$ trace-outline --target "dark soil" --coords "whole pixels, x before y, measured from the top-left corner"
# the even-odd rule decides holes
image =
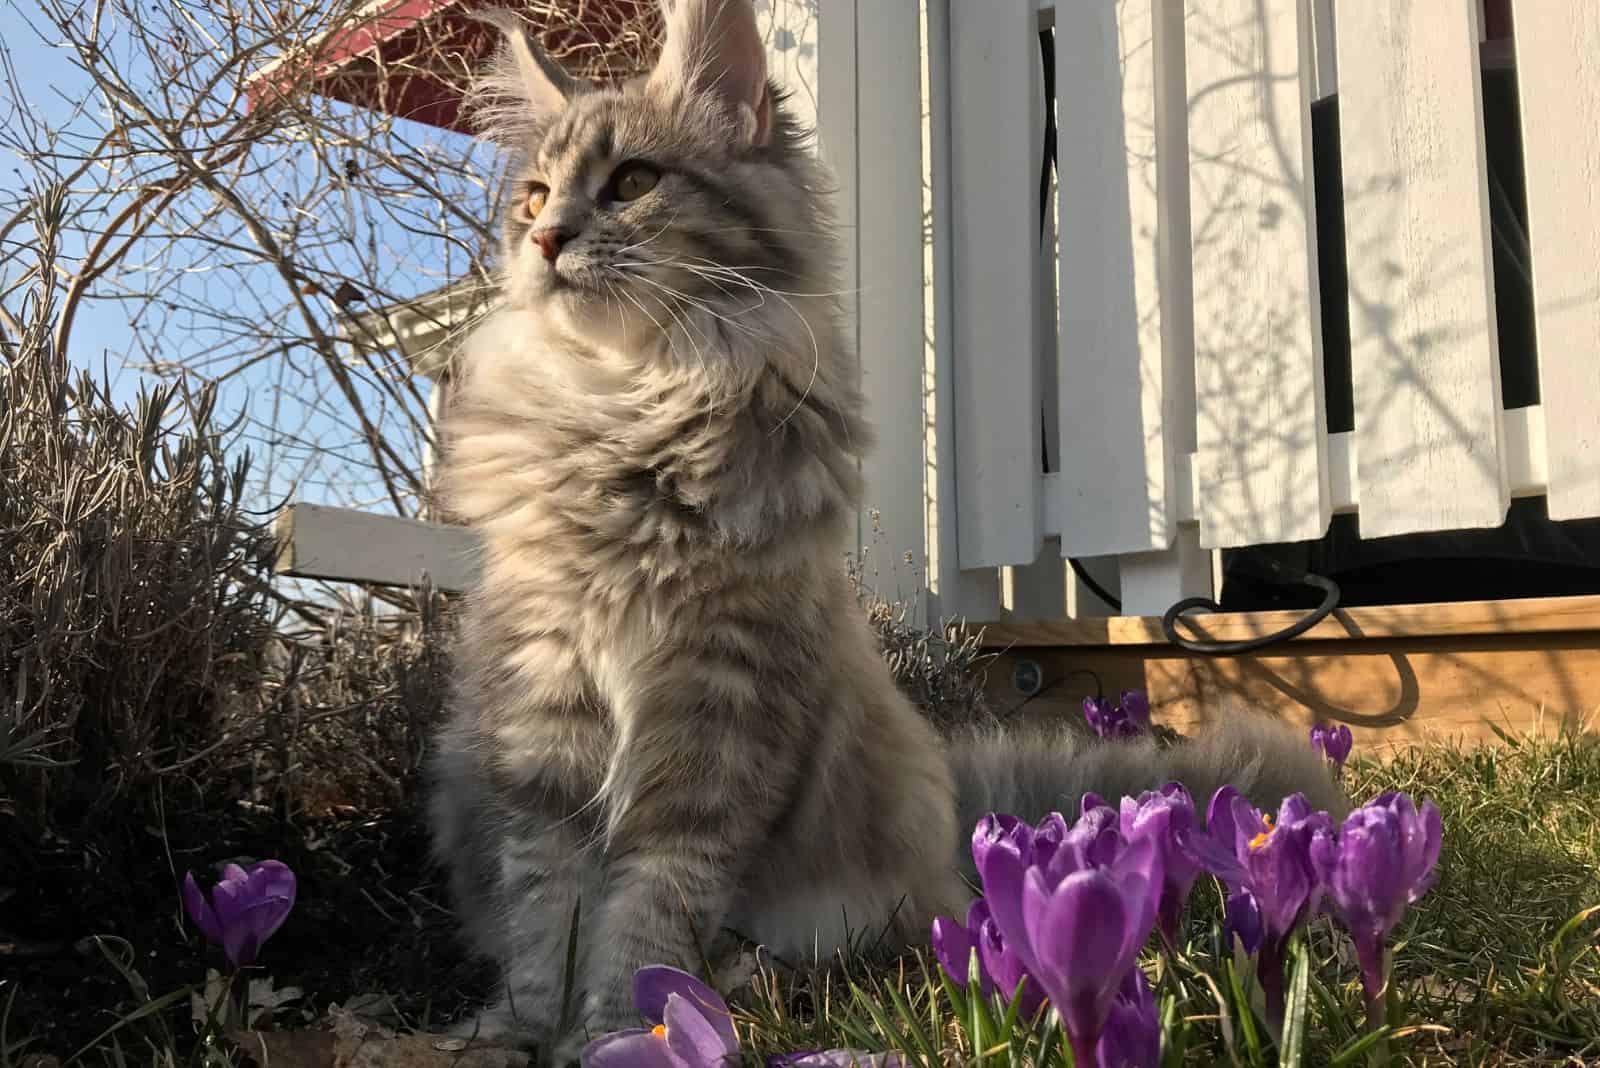
[[[206,967],[226,968],[219,950],[206,945],[182,911],[179,888],[188,869],[208,889],[222,863],[276,858],[288,864],[298,876],[297,904],[283,927],[264,947],[258,965],[279,987],[299,986],[306,996],[295,1007],[313,1016],[356,995],[385,994],[407,1024],[437,1027],[483,996],[493,978],[483,964],[465,956],[440,873],[428,863],[426,832],[415,810],[291,823],[236,804],[222,810],[168,815],[167,825],[108,827],[39,842],[25,839],[18,821],[0,809],[0,1000],[14,995],[4,1046],[32,1038],[27,1051],[69,1056],[142,1001],[90,937],[97,935],[121,938],[151,997],[204,982]],[[171,1009],[171,1030],[180,1037],[194,1034],[186,998]]]

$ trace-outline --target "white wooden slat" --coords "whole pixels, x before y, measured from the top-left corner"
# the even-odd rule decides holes
[[[1362,537],[1498,526],[1506,515],[1508,492],[1500,435],[1500,374],[1495,322],[1479,61],[1478,0],[1386,0],[1339,7],[1340,118],[1356,430],[1359,445],[1360,523]]]
[[[858,164],[857,77],[858,46],[856,23],[857,0],[831,0],[827,15],[819,17],[817,30],[818,102],[818,153],[832,174],[836,191],[832,201],[840,236],[838,243],[840,304],[846,318],[846,341],[859,353],[860,338],[857,299],[860,277],[856,232]],[[857,553],[866,542],[863,519],[860,515],[842,551]]]
[[[298,577],[399,586],[418,585],[426,574],[436,588],[452,592],[467,589],[476,578],[478,538],[470,529],[369,513],[352,509],[298,503],[282,511],[276,523],[278,550],[275,572]]]
[[[924,268],[928,283],[924,317],[925,458],[927,466],[927,611],[930,619],[959,617],[982,620],[997,619],[1003,613],[998,568],[960,570],[956,501],[953,296],[954,261],[959,254],[952,227],[951,30],[951,0],[932,0],[924,6],[924,94],[926,101],[922,193],[928,228]]]
[[[1309,0],[1312,23],[1313,51],[1315,66],[1313,99],[1319,101],[1334,95],[1338,88],[1335,13],[1334,0]]]
[[[956,485],[959,561],[963,569],[1034,562],[1043,539],[1040,506],[1041,405],[1036,356],[1038,127],[1030,103],[1039,66],[1035,13],[1025,5],[955,3],[950,5],[951,177],[953,260],[952,307]]]
[[[1061,475],[1065,490],[1058,522],[1064,552],[1076,556],[1164,549],[1175,535],[1171,475],[1183,445],[1172,377],[1188,353],[1188,340],[1173,320],[1186,321],[1188,292],[1182,236],[1184,186],[1181,46],[1177,63],[1165,62],[1157,41],[1176,34],[1182,11],[1158,0],[1058,5],[1056,13],[1060,190],[1060,312],[1058,382],[1062,436]]]
[[[1198,526],[1181,527],[1172,547],[1160,552],[1124,554],[1120,559],[1121,595],[1121,615],[1160,616],[1176,601],[1193,596],[1211,597],[1213,593],[1212,559],[1210,553],[1200,546]]]
[[[867,517],[862,525],[863,545],[876,539],[880,558],[895,561],[903,589],[922,584],[926,564],[924,424],[923,247],[921,118],[922,114],[919,0],[873,0],[829,9],[823,20],[855,10],[856,86],[855,259],[858,291],[855,302],[862,391],[879,443],[862,461]],[[828,71],[818,71],[826,101]],[[910,565],[899,564],[909,553]]]
[[[1201,544],[1209,548],[1312,539],[1323,535],[1330,518],[1316,250],[1310,111],[1313,66],[1309,15],[1300,0],[1189,0],[1185,25],[1189,107],[1190,210],[1193,251]],[[1352,78],[1347,67],[1340,72],[1342,93]]]
[[[1600,516],[1600,299],[1600,68],[1600,5],[1591,0],[1548,0],[1516,9],[1515,42],[1522,127],[1540,381],[1549,479],[1548,514],[1558,520]]]

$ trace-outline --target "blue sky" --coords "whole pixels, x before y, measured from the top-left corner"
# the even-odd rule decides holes
[[[272,429],[295,428],[333,448],[332,456],[364,454],[360,439],[338,417],[349,410],[332,387],[310,391],[284,386],[286,367],[318,364],[300,352],[258,362],[224,386],[220,406],[224,419],[245,411],[255,420],[241,440],[257,454],[258,468],[290,472],[259,488],[263,497],[368,504],[381,494],[362,481],[359,470],[324,457],[313,472],[304,467],[313,452]],[[431,211],[431,202],[392,173],[379,174],[369,165],[372,182],[355,183],[314,210],[319,228],[336,229],[349,221],[348,245],[313,245],[299,262],[329,277],[363,278],[355,264],[377,260],[384,263],[381,284],[393,295],[427,291],[464,272],[469,258],[460,251],[457,235],[418,233],[408,224]],[[30,117],[56,128],[98,133],[94,119],[73,121],[73,112],[88,90],[88,81],[68,56],[41,39],[24,18],[30,0],[0,0],[0,40],[9,52]],[[107,367],[118,400],[130,404],[146,376],[128,363],[139,358],[129,321],[138,308],[114,302],[85,301],[75,322],[70,354],[74,363],[97,372]],[[188,304],[204,307],[208,300],[242,317],[287,315],[289,291],[275,271],[238,254],[230,264],[196,263],[183,279]],[[311,152],[284,151],[281,137],[260,172],[239,187],[247,197],[280,198],[279,219],[294,196],[327,193],[329,159],[322,158],[320,176]],[[163,354],[186,365],[208,354],[217,325],[187,310],[169,315],[161,328],[142,322],[143,336],[157,342]],[[409,146],[444,158],[459,159],[469,144],[464,137],[401,122]],[[16,195],[28,180],[9,157],[0,164],[0,190]],[[312,298],[330,330],[339,320],[327,296],[330,284]],[[412,403],[409,415],[391,411],[385,428],[405,427],[421,406]],[[397,218],[393,206],[409,196],[414,214]],[[359,139],[347,154],[356,155],[366,146]],[[222,217],[217,226],[237,226],[237,221]],[[64,249],[69,260],[81,251],[81,247]],[[365,251],[350,252],[359,241]],[[416,438],[404,435],[414,449]]]

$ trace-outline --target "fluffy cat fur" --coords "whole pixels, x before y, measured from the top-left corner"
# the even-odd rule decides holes
[[[750,0],[678,0],[667,12],[664,54],[649,77],[617,90],[574,84],[516,30],[485,89],[491,132],[513,152],[503,250],[503,304],[464,344],[458,390],[444,424],[446,505],[482,535],[481,581],[463,606],[453,710],[432,754],[432,829],[470,939],[504,966],[503,995],[468,1030],[546,1043],[568,1059],[584,1036],[633,1024],[630,976],[644,962],[699,964],[710,940],[729,929],[787,955],[829,954],[852,926],[921,942],[935,913],[959,914],[969,898],[959,874],[966,833],[981,812],[1071,810],[1087,788],[1115,797],[1180,777],[1200,794],[1231,780],[1265,804],[1299,788],[1320,805],[1339,805],[1337,791],[1301,736],[1249,718],[1231,718],[1222,732],[1178,749],[1086,742],[1069,733],[942,740],[897,690],[843,572],[842,552],[860,500],[858,457],[870,441],[836,302],[825,176],[767,74]],[[569,926],[581,900],[574,1029],[558,1029]]]

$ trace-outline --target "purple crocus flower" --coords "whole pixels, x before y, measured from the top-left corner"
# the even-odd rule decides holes
[[[1247,894],[1252,903],[1235,902],[1235,920],[1245,920],[1252,905],[1260,921],[1258,973],[1267,1002],[1269,1018],[1282,1019],[1282,965],[1289,936],[1318,907],[1324,888],[1311,862],[1310,852],[1314,836],[1331,832],[1332,822],[1327,812],[1313,812],[1303,794],[1294,794],[1283,800],[1276,820],[1252,807],[1232,785],[1217,790],[1208,807],[1206,835],[1195,841],[1202,864],[1225,882],[1234,895]]]
[[[1195,832],[1195,811],[1192,797],[1186,788],[1174,781],[1157,791],[1141,794],[1137,799],[1124,797],[1119,820],[1121,836],[1129,842],[1148,837],[1155,841],[1161,852],[1163,880],[1158,916],[1158,928],[1169,947],[1176,945],[1180,918],[1201,867],[1192,842]]]
[[[1037,978],[1062,1021],[1079,1062],[1089,1065],[1122,980],[1148,938],[1155,920],[1161,885],[1160,852],[1153,841],[1145,840],[1120,848],[1104,867],[1094,862],[1121,840],[1112,826],[1101,826],[1097,808],[1083,816],[1045,866],[1026,864],[1019,851],[998,845],[986,854],[981,872],[993,919],[1006,943],[1030,975]]]
[[[1390,930],[1400,921],[1407,907],[1421,898],[1432,887],[1441,843],[1441,815],[1435,804],[1426,801],[1419,807],[1405,793],[1385,793],[1349,815],[1337,834],[1320,833],[1311,845],[1311,859],[1320,878],[1325,884],[1335,912],[1352,937],[1363,973],[1370,1027],[1381,1023],[1381,994],[1385,980],[1383,943]]]
[[[182,894],[186,911],[208,941],[221,946],[227,959],[237,968],[253,964],[261,946],[282,924],[294,905],[296,894],[296,880],[292,871],[280,861],[268,860],[257,864],[248,871],[235,864],[225,865],[222,879],[214,885],[209,903],[191,873],[186,873]]]
[[[591,1040],[583,1049],[579,1058],[584,1068],[707,1068],[738,1062],[740,1047],[727,1004],[713,989],[687,972],[668,966],[657,965],[640,968],[633,977],[634,1006],[649,1027],[619,1031]]]
[[[1310,730],[1310,742],[1337,771],[1341,771],[1353,748],[1353,738],[1349,727],[1342,724],[1336,725],[1317,723]]]
[[[1114,705],[1107,697],[1086,697],[1082,703],[1086,720],[1097,735],[1103,738],[1130,738],[1149,731],[1150,725],[1150,711],[1148,701],[1145,696],[1136,691],[1123,691]]]
[[[1136,965],[1127,973],[1113,1002],[1094,1054],[1093,1068],[1156,1068],[1160,1064],[1161,1030],[1159,1015],[1152,990],[1142,969]]]
[[[649,1027],[616,1032],[591,1040],[579,1054],[583,1068],[730,1068],[740,1062],[740,1047],[728,1005],[711,987],[687,972],[671,966],[651,965],[635,971],[633,986],[634,1006]],[[901,1068],[904,1060],[895,1054],[875,1054],[841,1049],[822,1051],[801,1051],[770,1059],[769,1063],[788,1068]]]

